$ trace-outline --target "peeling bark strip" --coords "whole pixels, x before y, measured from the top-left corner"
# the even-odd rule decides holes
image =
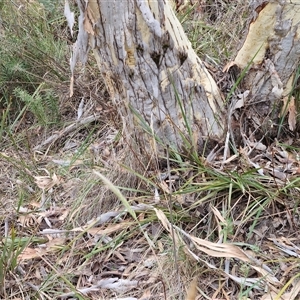
[[[80,11],[80,15],[84,15],[84,20],[79,26],[79,39],[84,36],[81,31],[87,32],[89,36],[89,43],[93,51],[109,92],[114,102],[120,108],[120,113],[124,118],[127,134],[132,134],[137,128],[135,128],[136,121],[129,107],[132,106],[146,121],[152,127],[155,134],[166,143],[182,148],[182,138],[179,133],[187,134],[185,116],[194,132],[198,134],[197,141],[209,136],[219,140],[223,135],[223,129],[225,124],[223,100],[215,82],[193,50],[190,43],[174,13],[168,0],[147,1],[143,0],[114,1],[90,0],[77,0]],[[77,41],[78,45],[82,45],[83,41]],[[150,138],[142,135],[145,141]],[[180,101],[176,100],[176,95],[179,96]],[[182,100],[182,108],[179,107]]]
[[[236,57],[235,62],[240,68],[245,68],[249,62],[253,59],[253,64],[244,81],[246,89],[251,90],[248,99],[245,104],[249,106],[245,111],[247,118],[250,122],[250,127],[254,127],[257,133],[259,132],[261,137],[268,132],[273,132],[274,136],[278,134],[278,118],[283,114],[289,113],[289,129],[294,131],[296,127],[295,120],[295,109],[291,109],[291,105],[294,105],[293,99],[290,94],[292,90],[292,86],[296,70],[299,66],[300,58],[300,0],[274,0],[260,6],[257,17],[250,26],[246,41]]]

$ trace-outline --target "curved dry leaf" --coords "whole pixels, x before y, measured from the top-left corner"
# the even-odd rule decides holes
[[[233,61],[231,61],[225,65],[222,71],[222,72],[226,73],[224,72],[228,72],[231,67],[236,65],[237,64]]]
[[[38,258],[46,254],[46,250],[45,249],[37,248],[26,247],[18,256],[17,261],[18,259],[18,262],[25,260],[30,260],[36,258]]]
[[[219,244],[195,237],[181,230],[181,233],[183,233],[193,242],[197,249],[205,253],[214,257],[237,258],[245,262],[251,262],[248,256],[238,247],[232,244]],[[154,208],[157,216],[166,230],[170,231],[171,226],[172,226],[165,215],[161,210]],[[173,227],[177,229],[179,227],[175,226]]]
[[[39,188],[44,190],[45,189],[50,189],[56,185],[58,185],[62,182],[61,181],[57,176],[55,173],[51,176],[34,176],[35,180],[35,182]]]
[[[39,223],[38,220],[34,214],[28,214],[24,215],[20,215],[18,218],[18,222],[19,222],[21,226],[26,227],[33,227],[37,225]]]

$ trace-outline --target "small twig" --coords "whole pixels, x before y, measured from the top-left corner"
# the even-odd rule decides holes
[[[167,300],[166,291],[165,283],[164,282],[162,278],[160,276],[159,279],[161,283],[162,283],[164,295],[164,299]]]

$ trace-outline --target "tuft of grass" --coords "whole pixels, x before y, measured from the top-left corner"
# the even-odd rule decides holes
[[[58,101],[61,84],[68,79],[68,61],[65,56],[69,40],[62,14],[55,13],[57,8],[53,1],[42,0],[21,8],[21,12],[10,2],[4,2],[2,9],[7,13],[5,37],[1,37],[0,60],[4,68],[0,70],[1,115],[0,128],[0,184],[1,224],[7,215],[18,222],[9,223],[0,247],[0,298],[9,299],[13,297],[33,299],[38,298],[44,299],[70,297],[81,299],[108,299],[117,298],[184,299],[188,285],[193,279],[202,298],[260,299],[266,295],[268,286],[274,288],[267,275],[258,273],[261,266],[266,265],[266,269],[284,284],[271,296],[275,299],[294,291],[299,274],[299,257],[290,258],[275,244],[271,246],[273,236],[285,237],[284,244],[289,244],[289,252],[297,240],[300,179],[292,174],[296,169],[288,170],[287,180],[280,180],[264,170],[271,165],[275,170],[279,166],[274,162],[281,152],[300,153],[299,147],[281,144],[273,146],[272,151],[277,151],[268,161],[261,159],[263,153],[240,148],[233,154],[228,151],[224,162],[223,148],[208,151],[207,155],[198,153],[189,119],[175,87],[176,100],[184,119],[186,132],[177,132],[183,140],[186,151],[182,154],[174,147],[166,145],[160,140],[138,112],[133,112],[141,128],[147,132],[155,150],[160,147],[169,153],[159,158],[155,152],[145,158],[146,149],[127,144],[120,133],[123,129],[115,122],[116,112],[108,105],[107,96],[99,97],[95,90],[99,89],[98,78],[93,72],[93,65],[88,66],[92,89],[82,86],[88,96],[84,102],[85,111],[100,114],[92,122],[80,124],[76,113],[83,94],[76,95],[64,107],[64,121],[56,118],[61,111],[61,105]],[[218,62],[229,59],[240,38],[239,33],[230,30],[230,26],[244,25],[246,12],[245,1],[208,0],[200,12],[201,20],[193,19],[196,6],[185,11],[182,21],[200,55],[208,61]],[[214,254],[222,245],[234,247],[236,256],[231,257]],[[22,255],[24,250],[46,250],[26,261]],[[255,257],[260,264],[238,259],[244,252]],[[32,147],[27,133],[35,125],[36,140]],[[49,135],[55,139],[37,150],[33,147],[48,139]],[[125,290],[126,283],[139,282],[129,290]],[[49,127],[46,134],[40,134],[39,126]],[[280,167],[286,168],[290,163],[281,158]],[[54,123],[59,121],[66,131],[60,131]],[[147,161],[154,157],[156,164],[150,166]],[[192,240],[199,239],[203,245],[195,244]],[[17,22],[11,22],[11,15],[16,16]],[[237,85],[229,93],[236,93]],[[18,221],[26,219],[21,227]],[[103,288],[99,284],[110,283]]]
[[[4,127],[12,124],[17,117],[23,118],[28,111],[33,112],[34,120],[39,126],[48,126],[59,121],[59,102],[57,90],[68,78],[69,69],[66,59],[68,38],[59,38],[67,35],[63,28],[64,20],[63,16],[59,11],[57,5],[46,6],[46,8],[37,1],[33,1],[31,4],[15,1],[5,1],[2,6],[1,10],[2,14],[2,33],[0,37],[0,110],[5,114],[5,118],[1,125],[3,135]]]
[[[196,1],[194,5],[189,5],[183,10],[178,12],[178,17],[182,24],[194,49],[201,59],[210,63],[216,66],[229,60],[232,59],[236,52],[236,50],[240,45],[240,38],[243,34],[249,12],[248,3],[241,0],[236,1],[210,0],[204,3]]]
[[[6,287],[6,282],[9,278],[13,278],[13,274],[17,271],[18,261],[18,256],[30,242],[32,238],[28,237],[21,238],[17,236],[17,232],[15,228],[11,227],[10,231],[7,235],[3,237],[0,243],[0,290],[0,295],[5,295],[5,298],[7,298],[5,287]],[[8,224],[8,220],[5,220],[6,226]],[[7,230],[9,227],[7,226]]]

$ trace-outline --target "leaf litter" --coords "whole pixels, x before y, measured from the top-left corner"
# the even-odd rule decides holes
[[[107,139],[103,141],[104,132],[100,130],[101,140],[96,136],[85,152],[78,156],[78,148],[65,148],[62,142],[60,153],[52,153],[51,149],[64,140],[64,134],[55,139],[56,145],[48,143],[37,151],[35,161],[29,153],[23,152],[21,157],[28,160],[21,173],[17,167],[20,157],[16,151],[8,149],[3,154],[1,162],[1,190],[6,200],[2,203],[3,227],[2,251],[9,248],[8,237],[14,246],[11,253],[17,253],[17,267],[6,276],[6,295],[37,294],[58,299],[82,297],[89,299],[169,299],[197,294],[202,294],[211,299],[237,299],[240,291],[249,291],[247,299],[297,299],[299,292],[299,210],[298,206],[299,190],[297,186],[299,170],[298,149],[276,143],[269,145],[245,138],[245,146],[240,149],[240,153],[224,158],[221,151],[214,149],[203,162],[206,170],[199,172],[187,164],[183,171],[174,169],[170,177],[165,170],[159,170],[159,174],[153,182],[155,189],[135,186],[138,196],[133,197],[120,186],[127,186],[120,181],[129,174],[116,161],[117,155],[129,156],[121,149],[110,134],[119,131],[107,127]],[[180,259],[178,263],[182,287],[177,283],[171,243],[175,243]],[[171,224],[165,196],[171,195],[177,222]],[[110,167],[118,168],[119,178],[103,182]],[[16,195],[25,194],[27,201],[16,205]],[[72,136],[78,145],[82,144],[82,135]],[[112,193],[120,193],[124,198],[117,200]],[[218,184],[212,180],[213,174],[217,174]],[[44,290],[45,282],[51,286],[51,290]],[[143,174],[152,180],[153,172]],[[172,227],[175,232],[175,241],[170,233]],[[171,194],[169,187],[170,179],[173,186]],[[230,218],[234,229],[230,233]],[[191,192],[183,192],[187,185]],[[13,233],[17,229],[17,239]],[[106,112],[101,110],[99,117]],[[109,195],[109,189],[115,189]],[[36,162],[43,167],[36,167]],[[94,151],[97,145],[97,156]],[[231,209],[227,212],[226,205]]]
[[[118,299],[122,300],[179,299],[193,300],[198,299],[298,299],[300,290],[299,279],[299,179],[299,150],[286,139],[282,145],[277,141],[270,145],[243,136],[244,146],[235,154],[215,148],[202,160],[206,170],[197,171],[187,163],[184,171],[174,169],[175,177],[169,176],[163,168],[156,173],[167,175],[153,181],[154,189],[135,180],[135,185],[126,181],[130,176],[120,165],[131,152],[122,139],[117,139],[120,129],[114,121],[116,112],[101,102],[101,109],[96,109],[89,96],[93,92],[87,87],[87,94],[78,96],[79,102],[66,127],[41,136],[32,143],[32,149],[23,150],[21,154],[14,146],[2,150],[0,162],[1,230],[2,236],[1,253],[18,264],[7,271],[4,282],[4,299]],[[292,99],[284,99],[289,115],[288,123],[291,130],[295,127],[296,110]],[[165,196],[170,194],[174,203],[175,222],[171,224]],[[172,242],[176,245],[181,283],[176,280]],[[247,94],[241,94],[234,110],[243,107]],[[74,17],[66,10],[68,22],[71,30]],[[75,77],[72,76],[71,94],[76,94]],[[144,172],[143,176],[151,181],[153,176],[152,172]],[[123,201],[112,196],[113,192],[121,193]],[[87,140],[91,130],[95,130],[92,141]],[[220,178],[218,183],[213,183],[214,173]],[[120,187],[134,188],[134,193]],[[169,188],[169,180],[173,185],[173,194]],[[75,64],[72,68],[72,75],[76,73]],[[118,176],[111,176],[110,172],[117,172]],[[175,233],[174,240],[171,233],[171,227]],[[82,15],[81,27],[85,26]],[[94,98],[106,99],[103,95]],[[29,135],[37,135],[29,130]],[[186,187],[191,191],[183,192]]]

